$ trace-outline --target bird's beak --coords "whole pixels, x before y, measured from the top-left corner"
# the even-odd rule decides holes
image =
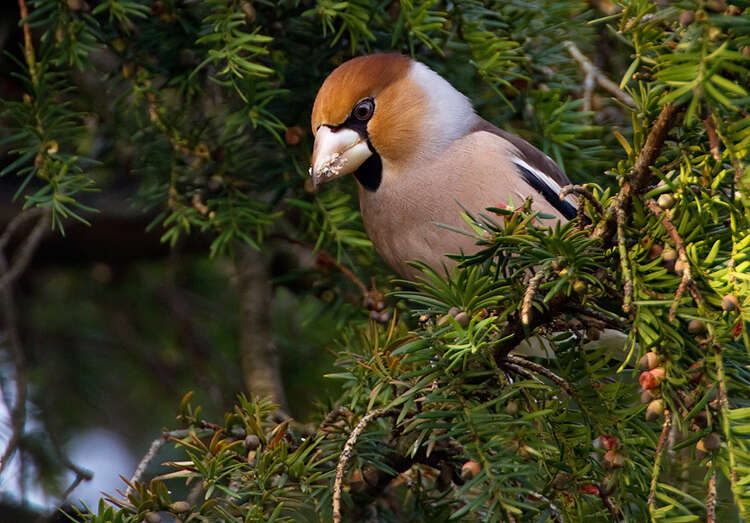
[[[317,130],[312,157],[312,165],[309,171],[312,178],[313,186],[356,171],[372,153],[365,139],[353,130],[345,128],[334,130],[326,126],[322,126]]]

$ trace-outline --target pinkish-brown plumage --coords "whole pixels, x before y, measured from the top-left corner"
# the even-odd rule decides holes
[[[399,55],[379,54],[352,59],[335,69],[321,87],[313,108],[312,123],[316,144],[311,171],[315,180],[325,181],[343,174],[355,173],[360,183],[360,204],[366,229],[378,252],[401,276],[414,277],[418,272],[407,263],[418,258],[434,268],[452,264],[445,254],[475,251],[473,238],[438,227],[438,223],[469,232],[469,227],[461,217],[461,205],[473,213],[479,213],[492,206],[519,205],[529,196],[533,199],[535,209],[563,220],[572,216],[574,200],[560,202],[557,197],[561,188],[569,183],[562,171],[545,155],[523,140],[496,128],[475,114],[468,99],[423,64]],[[355,113],[359,103],[374,103],[374,111],[364,120]],[[338,169],[334,176],[323,176],[320,172],[335,159]]]

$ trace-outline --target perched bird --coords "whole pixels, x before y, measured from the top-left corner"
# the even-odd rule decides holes
[[[426,65],[399,54],[374,54],[355,58],[342,64],[329,75],[318,92],[312,112],[311,122],[315,140],[310,172],[314,186],[352,172],[359,183],[359,199],[365,227],[377,251],[402,276],[412,278],[419,272],[406,262],[419,259],[436,269],[452,264],[445,254],[476,252],[475,239],[436,225],[471,230],[461,217],[462,206],[473,213],[483,212],[488,207],[519,206],[530,196],[534,209],[564,221],[576,216],[576,201],[573,196],[560,200],[561,188],[571,183],[560,168],[546,155],[522,139],[497,128],[476,114],[468,98]]]

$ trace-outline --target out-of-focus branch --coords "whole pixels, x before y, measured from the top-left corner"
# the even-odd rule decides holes
[[[25,357],[18,330],[14,301],[10,286],[0,290],[0,301],[6,338],[5,342],[11,354],[15,373],[15,391],[13,405],[6,404],[10,414],[12,432],[5,449],[0,460],[0,474],[2,474],[18,448],[20,441],[25,429],[26,417],[26,404],[27,394],[25,362]],[[0,251],[0,271],[7,269],[7,261],[4,254]],[[10,398],[4,398],[8,404]]]
[[[585,79],[584,83],[585,87],[584,106],[585,111],[591,110],[591,94],[593,90],[593,83],[597,84],[623,103],[631,107],[635,107],[635,103],[631,96],[624,91],[614,82],[605,76],[580,50],[575,43],[566,40],[563,44],[574,59],[578,62],[585,74]]]
[[[256,396],[268,397],[285,411],[287,410],[280,369],[280,359],[277,348],[271,339],[270,326],[270,304],[272,300],[272,291],[270,283],[270,276],[266,261],[261,253],[244,244],[238,245],[234,261],[241,312],[240,319],[240,345],[243,380],[247,391]]]
[[[151,462],[166,443],[173,439],[186,438],[189,434],[189,429],[180,429],[172,431],[164,431],[161,436],[152,441],[146,454],[141,459],[128,483],[128,487],[125,494],[126,497],[131,494],[135,483],[141,481],[143,475]]]
[[[25,357],[18,328],[15,307],[11,285],[20,275],[27,266],[44,233],[49,227],[50,213],[45,211],[41,216],[32,231],[18,248],[18,252],[10,268],[4,252],[0,249],[0,301],[6,337],[5,341],[11,354],[15,373],[15,393],[12,407],[9,403],[9,398],[4,397],[10,413],[12,432],[7,445],[0,459],[0,475],[4,471],[17,449],[25,429],[27,389],[25,363]],[[19,216],[11,222],[12,227],[4,232],[0,239],[5,244],[21,222],[29,219],[28,215],[23,217]]]
[[[25,21],[29,15],[25,0],[18,0],[21,19],[23,20],[24,46],[24,51],[25,57],[32,81],[35,85],[38,82],[38,78],[36,66],[35,55],[30,28],[27,22]]]
[[[31,260],[35,251],[45,234],[49,230],[50,220],[50,212],[45,212],[41,216],[28,236],[18,249],[18,253],[15,256],[10,267],[6,266],[2,268],[2,276],[0,276],[0,291],[2,291],[19,277],[27,267]],[[0,240],[7,240],[4,233]],[[10,225],[18,226],[12,221]]]

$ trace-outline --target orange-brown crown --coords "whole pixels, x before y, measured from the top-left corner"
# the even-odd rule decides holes
[[[326,78],[317,95],[313,108],[311,121],[313,133],[321,125],[335,126],[344,122],[350,114],[355,104],[362,99],[369,97],[376,98],[383,90],[407,76],[411,61],[408,57],[396,54],[375,54],[354,58],[340,65]]]

